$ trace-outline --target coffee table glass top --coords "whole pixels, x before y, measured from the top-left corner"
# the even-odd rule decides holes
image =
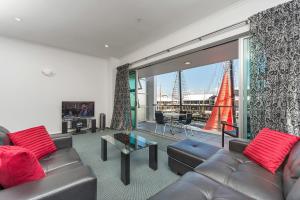
[[[132,133],[116,133],[112,135],[109,135],[101,136],[101,138],[112,144],[124,153],[129,153],[138,150],[143,149],[149,147],[149,145],[154,145],[158,143],[149,140],[143,137],[131,132]]]

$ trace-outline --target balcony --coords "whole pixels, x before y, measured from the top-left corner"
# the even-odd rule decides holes
[[[187,135],[182,127],[176,125],[170,126],[172,127],[167,126],[165,132],[164,136],[180,140],[187,138],[194,138],[217,146],[221,146],[221,121],[227,121],[228,116],[223,115],[230,109],[234,111],[232,121],[234,122],[238,121],[238,113],[237,109],[229,106],[200,105],[192,104],[185,104],[181,106],[179,105],[159,103],[153,108],[148,110],[153,110],[160,111],[164,113],[193,113],[192,122],[188,128]],[[155,133],[156,123],[154,117],[152,120],[139,121],[137,128],[143,130]],[[159,124],[157,128],[157,133],[162,135],[164,126]],[[211,115],[216,115],[212,121]],[[227,136],[225,139],[226,140],[230,139]],[[210,122],[210,126],[208,126],[208,122]],[[192,128],[192,132],[188,130]]]

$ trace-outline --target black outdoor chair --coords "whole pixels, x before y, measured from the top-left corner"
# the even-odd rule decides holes
[[[187,111],[181,111],[178,113],[183,114],[185,115],[180,115],[178,119],[179,122],[181,122],[185,120],[186,120],[187,116],[186,117]]]
[[[235,125],[229,124],[225,121],[223,121],[221,122],[222,126],[222,149],[224,146],[225,135],[228,135],[232,137],[237,138],[239,137],[239,128]],[[225,130],[226,126],[234,128],[232,129],[234,130],[228,131]]]
[[[166,127],[167,123],[168,124],[167,122],[164,118],[164,116],[162,112],[160,111],[156,111],[155,114],[156,127],[155,128],[155,133],[157,133],[157,129],[158,125],[164,125],[163,134],[164,135]]]
[[[183,120],[180,122],[178,123],[182,125],[182,129],[183,127],[186,135],[187,137],[187,127],[190,127],[191,134],[193,135],[192,128],[191,129],[192,117],[192,113],[187,113],[186,116],[185,120]]]

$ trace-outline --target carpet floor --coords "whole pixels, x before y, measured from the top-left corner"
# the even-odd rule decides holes
[[[148,167],[148,148],[131,153],[130,174],[130,185],[125,186],[120,179],[121,165],[120,157],[122,153],[112,145],[108,143],[107,148],[108,156],[108,160],[104,162],[100,159],[101,151],[101,142],[100,137],[103,135],[112,134],[116,131],[108,130],[95,133],[89,133],[73,136],[73,146],[78,152],[84,164],[89,165],[93,170],[98,179],[97,200],[143,200],[147,199],[178,179],[180,177],[169,170],[167,161],[168,161],[166,150],[166,146],[174,141],[142,132],[135,132],[146,138],[158,142],[158,170],[154,171]]]

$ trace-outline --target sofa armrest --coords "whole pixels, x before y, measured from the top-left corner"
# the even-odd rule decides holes
[[[97,196],[97,179],[91,170],[88,166],[82,166],[71,170],[67,170],[63,172],[50,175],[40,180],[26,183],[13,187],[5,189],[0,191],[0,199],[11,200],[21,199],[24,200],[57,200],[62,199],[83,200],[96,200]]]
[[[72,136],[69,134],[52,134],[50,135],[57,148],[57,149],[70,148],[72,147]]]
[[[247,140],[237,139],[233,139],[229,141],[229,150],[232,151],[239,153],[242,153],[249,143],[249,141]]]

